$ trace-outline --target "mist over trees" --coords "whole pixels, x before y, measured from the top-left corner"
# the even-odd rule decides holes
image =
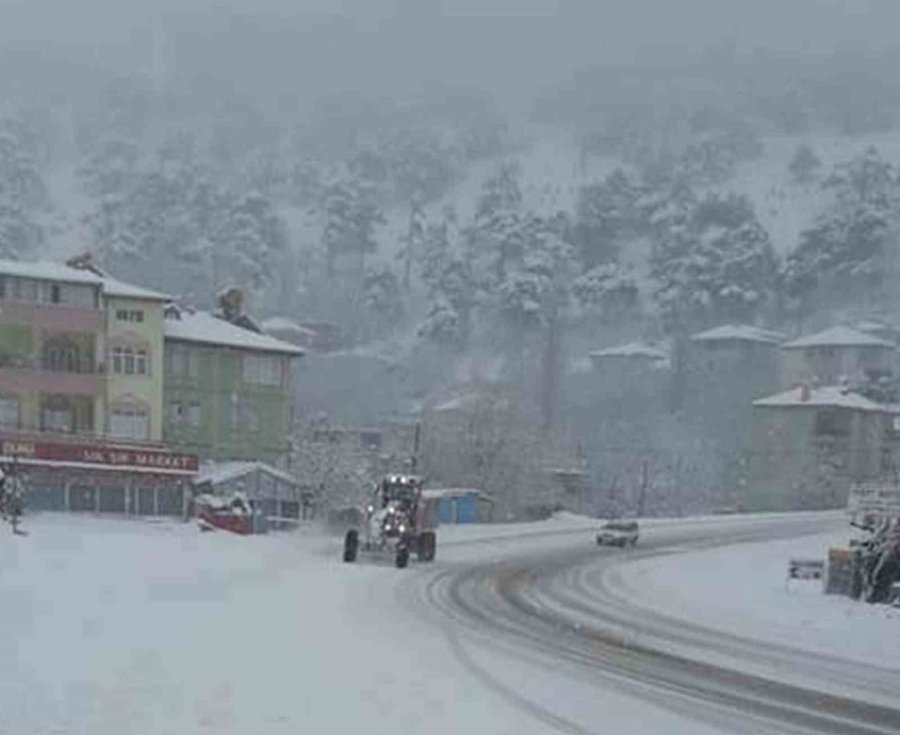
[[[501,395],[508,409],[465,413],[467,451],[434,458],[431,470],[440,484],[474,483],[502,497],[511,509],[559,502],[589,512],[679,512],[728,504],[738,476],[734,446],[698,431],[683,408],[684,353],[692,333],[730,321],[795,331],[852,312],[896,319],[898,185],[896,135],[900,118],[900,85],[892,71],[900,55],[890,47],[829,46],[801,57],[774,42],[770,47],[707,40],[684,52],[590,51],[599,45],[581,21],[595,11],[586,5],[548,19],[445,18],[410,2],[389,11],[361,8],[357,18],[317,12],[300,21],[260,11],[199,8],[160,17],[121,54],[92,60],[75,50],[39,54],[40,45],[5,45],[1,55],[11,72],[0,77],[0,255],[6,258],[64,257],[89,248],[108,271],[209,309],[222,288],[240,286],[254,315],[333,324],[342,334],[346,351],[381,358],[396,393],[377,420],[420,420],[434,407],[465,395]],[[640,388],[590,370],[588,354],[598,348],[639,341],[662,347],[671,360]],[[334,420],[372,423],[372,416],[335,400]],[[577,491],[546,479],[552,471],[579,477]],[[314,417],[300,405],[298,437],[307,437]],[[320,450],[298,451],[331,478]],[[501,29],[508,35],[503,64],[495,63]],[[809,215],[783,226],[792,208]],[[31,86],[13,79],[27,67]]]

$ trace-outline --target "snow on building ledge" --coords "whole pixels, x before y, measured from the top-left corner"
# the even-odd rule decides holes
[[[804,349],[822,347],[872,347],[893,349],[894,345],[890,342],[872,334],[861,331],[845,326],[835,326],[814,334],[802,337],[782,345],[782,349]]]
[[[740,341],[773,344],[780,344],[785,340],[785,336],[778,332],[749,325],[737,324],[727,324],[691,335],[690,340],[694,342],[705,342]]]
[[[787,391],[754,401],[752,406],[767,408],[794,408],[817,407],[844,408],[853,410],[873,412],[886,412],[886,407],[850,390],[843,386],[824,386],[820,387],[798,386]]]

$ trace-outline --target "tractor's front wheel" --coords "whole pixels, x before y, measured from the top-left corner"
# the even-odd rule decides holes
[[[408,565],[409,557],[409,548],[404,545],[402,546],[398,546],[396,551],[395,562],[396,567],[401,569],[406,567]]]
[[[358,553],[359,543],[359,536],[357,530],[350,530],[346,533],[344,541],[343,560],[346,563],[351,563],[356,561]]]

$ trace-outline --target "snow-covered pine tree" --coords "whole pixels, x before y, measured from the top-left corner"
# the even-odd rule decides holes
[[[231,199],[226,216],[227,227],[223,231],[224,240],[216,243],[216,248],[224,251],[224,267],[229,277],[259,295],[277,282],[277,270],[281,255],[287,246],[287,237],[284,224],[269,200],[259,192],[252,192],[247,194],[235,196]]]
[[[0,257],[17,259],[24,255],[34,255],[44,239],[44,232],[39,213],[49,207],[49,196],[38,163],[34,142],[28,138],[14,120],[2,120],[0,124]]]
[[[507,210],[516,210],[520,208],[523,199],[519,181],[520,177],[520,166],[514,162],[506,162],[491,176],[485,181],[480,195],[477,201],[475,217],[477,222],[491,219],[494,215]]]
[[[582,186],[578,193],[575,215],[574,238],[583,261],[589,268],[617,260],[623,239],[634,232],[637,222],[636,204],[640,197],[640,188],[622,169],[617,169],[602,181]]]
[[[410,214],[407,232],[403,238],[402,247],[397,257],[403,261],[403,286],[405,290],[410,291],[413,265],[416,260],[422,258],[426,233],[427,223],[424,211],[415,199],[410,206]]]
[[[786,260],[784,279],[788,296],[811,309],[810,299],[818,292],[827,292],[830,304],[851,298],[873,299],[887,279],[886,273],[893,245],[892,236],[900,192],[894,167],[882,159],[875,148],[870,147],[860,156],[838,165],[822,185],[834,198],[809,229],[802,231],[799,244]],[[837,278],[841,279],[842,287],[837,293],[828,286]]]
[[[789,174],[794,184],[800,186],[807,186],[815,182],[818,177],[822,167],[822,162],[809,144],[801,144],[797,148],[787,168]]]
[[[354,255],[357,260],[357,274],[362,277],[365,265],[365,257],[377,250],[376,228],[385,221],[373,187],[360,179],[349,176],[338,176],[325,187],[323,207],[324,224],[322,237],[326,255],[326,275],[331,280],[336,274],[336,263],[341,256]]]
[[[469,336],[471,314],[476,302],[476,287],[467,250],[461,245],[454,211],[446,210],[442,222],[429,225],[426,229],[421,267],[421,276],[428,295],[428,303],[426,316],[418,331],[420,337],[441,344],[464,348]]]
[[[677,324],[689,328],[706,323],[710,318],[752,321],[759,317],[774,293],[777,274],[777,259],[769,237],[757,219],[748,199],[735,195],[709,195],[694,206],[686,220],[675,220],[667,235],[659,241],[651,258],[651,274],[656,283],[655,299],[671,329]]]
[[[396,274],[387,265],[369,269],[364,280],[362,298],[366,318],[371,330],[370,336],[380,337],[385,335],[403,319],[404,309],[403,290]]]

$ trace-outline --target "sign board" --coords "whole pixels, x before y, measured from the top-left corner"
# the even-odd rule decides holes
[[[792,559],[789,563],[788,577],[792,579],[820,579],[824,576],[825,564],[824,560],[796,559]]]
[[[32,440],[2,439],[0,443],[0,454],[6,457],[16,456],[26,460],[44,460],[106,465],[126,469],[157,469],[190,473],[196,472],[198,468],[198,459],[196,455],[175,453],[164,449],[156,448],[130,447],[41,442]]]
[[[859,483],[851,486],[847,507],[848,512],[852,515],[866,515],[886,517],[900,517],[900,485],[885,483]]]

